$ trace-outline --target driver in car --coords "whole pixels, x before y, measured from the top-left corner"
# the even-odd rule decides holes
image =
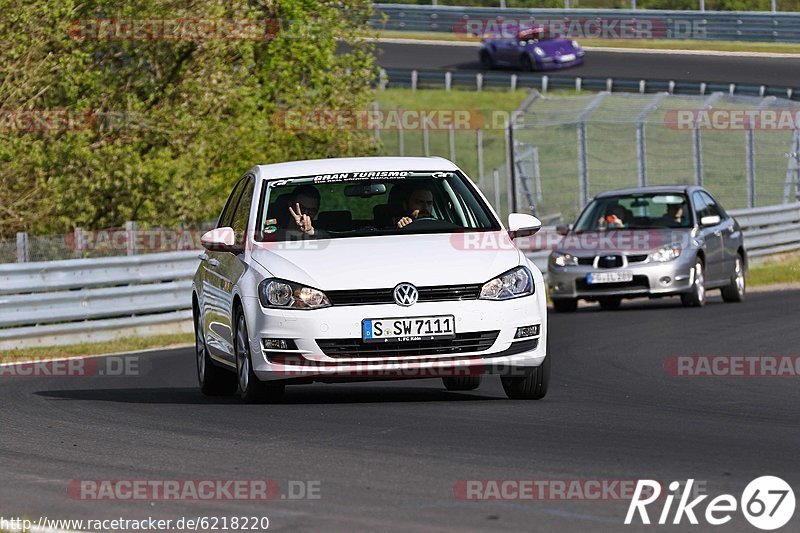
[[[313,225],[313,218],[318,214],[320,203],[320,193],[313,185],[303,185],[294,190],[289,202],[289,211],[296,226],[301,232],[309,236],[314,236],[316,231]]]
[[[433,198],[433,191],[426,185],[418,185],[412,189],[408,197],[403,203],[403,208],[406,215],[401,217],[396,223],[396,227],[400,229],[410,224],[416,220],[426,218],[432,218]]]

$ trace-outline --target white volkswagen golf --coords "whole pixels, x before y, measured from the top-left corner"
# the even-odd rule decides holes
[[[531,215],[511,214],[507,230],[476,186],[452,162],[439,158],[395,157],[314,160],[255,166],[235,184],[215,228],[202,236],[201,262],[192,283],[197,369],[201,389],[204,394],[239,394],[248,402],[279,400],[287,384],[440,377],[449,391],[477,389],[483,374],[499,374],[506,394],[513,399],[541,399],[547,392],[551,360],[547,353],[546,293],[541,272],[513,245],[512,237],[535,234],[541,223]]]

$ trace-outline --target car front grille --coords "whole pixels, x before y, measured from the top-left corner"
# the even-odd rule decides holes
[[[352,357],[406,357],[455,354],[485,351],[490,348],[497,338],[499,331],[491,331],[462,333],[456,334],[454,338],[428,341],[393,342],[381,343],[365,343],[359,338],[331,339],[317,339],[316,342],[324,354],[331,357],[345,358]]]
[[[332,305],[362,305],[395,303],[392,287],[383,289],[366,289],[325,291]],[[480,284],[418,287],[418,302],[465,300],[473,300],[479,297],[481,288]]]

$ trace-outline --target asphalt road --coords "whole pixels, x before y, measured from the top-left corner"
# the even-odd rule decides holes
[[[0,378],[0,517],[123,518],[268,515],[272,529],[391,530],[435,531],[458,530],[620,531],[627,507],[627,501],[465,501],[454,497],[453,485],[466,479],[526,479],[549,480],[608,479],[703,480],[707,494],[740,493],[749,480],[765,474],[778,475],[800,490],[799,378],[688,378],[667,375],[663,361],[671,355],[797,354],[800,335],[794,315],[800,292],[750,294],[744,304],[724,304],[714,295],[704,309],[683,309],[677,299],[631,302],[615,313],[587,307],[572,315],[551,315],[552,388],[545,400],[534,402],[505,400],[498,378],[485,378],[480,390],[468,393],[446,392],[437,380],[376,383],[303,385],[288,389],[284,404],[246,406],[231,398],[208,399],[197,391],[192,349],[142,353],[140,377]],[[319,499],[267,501],[104,501],[73,499],[66,491],[71,479],[130,480],[273,479],[286,494],[289,481],[319,481]],[[741,513],[717,531],[753,531]]]
[[[757,84],[794,87],[800,86],[800,58],[778,58],[678,55],[672,54],[587,51],[585,63],[579,66],[558,71],[551,75],[570,77],[610,77],[621,78]],[[386,43],[379,43],[378,48],[378,63],[385,68],[430,69],[480,71],[481,67],[478,60],[477,47]]]

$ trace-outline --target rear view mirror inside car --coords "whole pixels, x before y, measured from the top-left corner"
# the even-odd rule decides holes
[[[382,183],[377,183],[373,184],[365,184],[367,185],[357,184],[347,186],[344,191],[345,197],[359,197],[366,198],[383,194],[385,194],[387,190],[386,185]]]

